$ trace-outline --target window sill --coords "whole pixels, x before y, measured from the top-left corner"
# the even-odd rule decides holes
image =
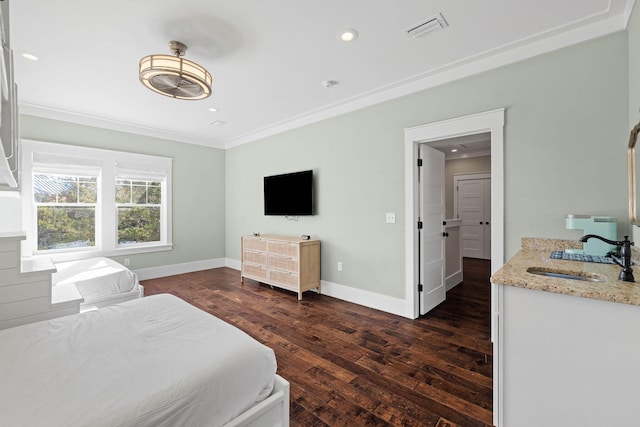
[[[31,259],[35,260],[41,258],[47,258],[54,262],[62,262],[79,260],[103,256],[104,257],[110,257],[167,251],[171,251],[173,247],[173,244],[160,244],[162,245],[157,245],[130,247],[125,247],[109,250],[92,250],[71,252],[53,253],[44,254],[46,253],[35,254],[28,258],[23,259]]]

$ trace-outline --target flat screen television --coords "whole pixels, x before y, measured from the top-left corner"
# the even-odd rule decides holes
[[[313,174],[312,170],[304,171],[264,177],[264,215],[296,216],[313,215]]]

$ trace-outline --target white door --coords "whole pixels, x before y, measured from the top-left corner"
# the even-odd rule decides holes
[[[490,178],[483,178],[479,179],[459,179],[457,182],[457,211],[458,218],[462,220],[461,230],[462,234],[462,249],[463,257],[486,259],[490,259],[491,249],[491,226],[490,222],[491,216],[491,182]]]
[[[420,298],[420,315],[425,314],[445,300],[446,293],[444,277],[444,245],[443,224],[445,211],[444,170],[444,153],[421,143],[419,152],[419,156],[422,161],[419,174],[420,184],[420,219],[422,226],[420,233],[420,282],[423,290],[419,292]]]

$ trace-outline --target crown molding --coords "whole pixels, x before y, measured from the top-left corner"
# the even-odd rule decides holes
[[[437,69],[428,71],[329,106],[317,109],[229,140],[225,144],[225,148],[231,148],[323,120],[331,118],[390,100],[445,84],[457,80],[507,65],[593,39],[624,30],[628,22],[627,11],[580,27],[581,22],[593,20],[609,11],[602,12],[596,16],[588,17],[583,20],[501,46],[497,48],[448,64]],[[634,0],[628,0],[632,5]],[[569,31],[566,27],[573,27]],[[549,37],[550,33],[555,35]]]
[[[146,127],[130,123],[103,118],[39,105],[26,103],[20,103],[19,108],[21,115],[26,115],[90,126],[105,129],[135,134],[138,135],[158,138],[173,141],[205,146],[211,148],[225,149],[224,144],[220,142],[183,134]]]

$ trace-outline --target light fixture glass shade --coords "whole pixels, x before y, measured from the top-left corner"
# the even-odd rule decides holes
[[[212,76],[205,68],[193,62],[179,56],[175,56],[158,54],[146,56],[140,60],[139,69],[139,79],[144,85],[155,92],[167,96],[180,99],[195,100],[207,98],[211,94]]]

